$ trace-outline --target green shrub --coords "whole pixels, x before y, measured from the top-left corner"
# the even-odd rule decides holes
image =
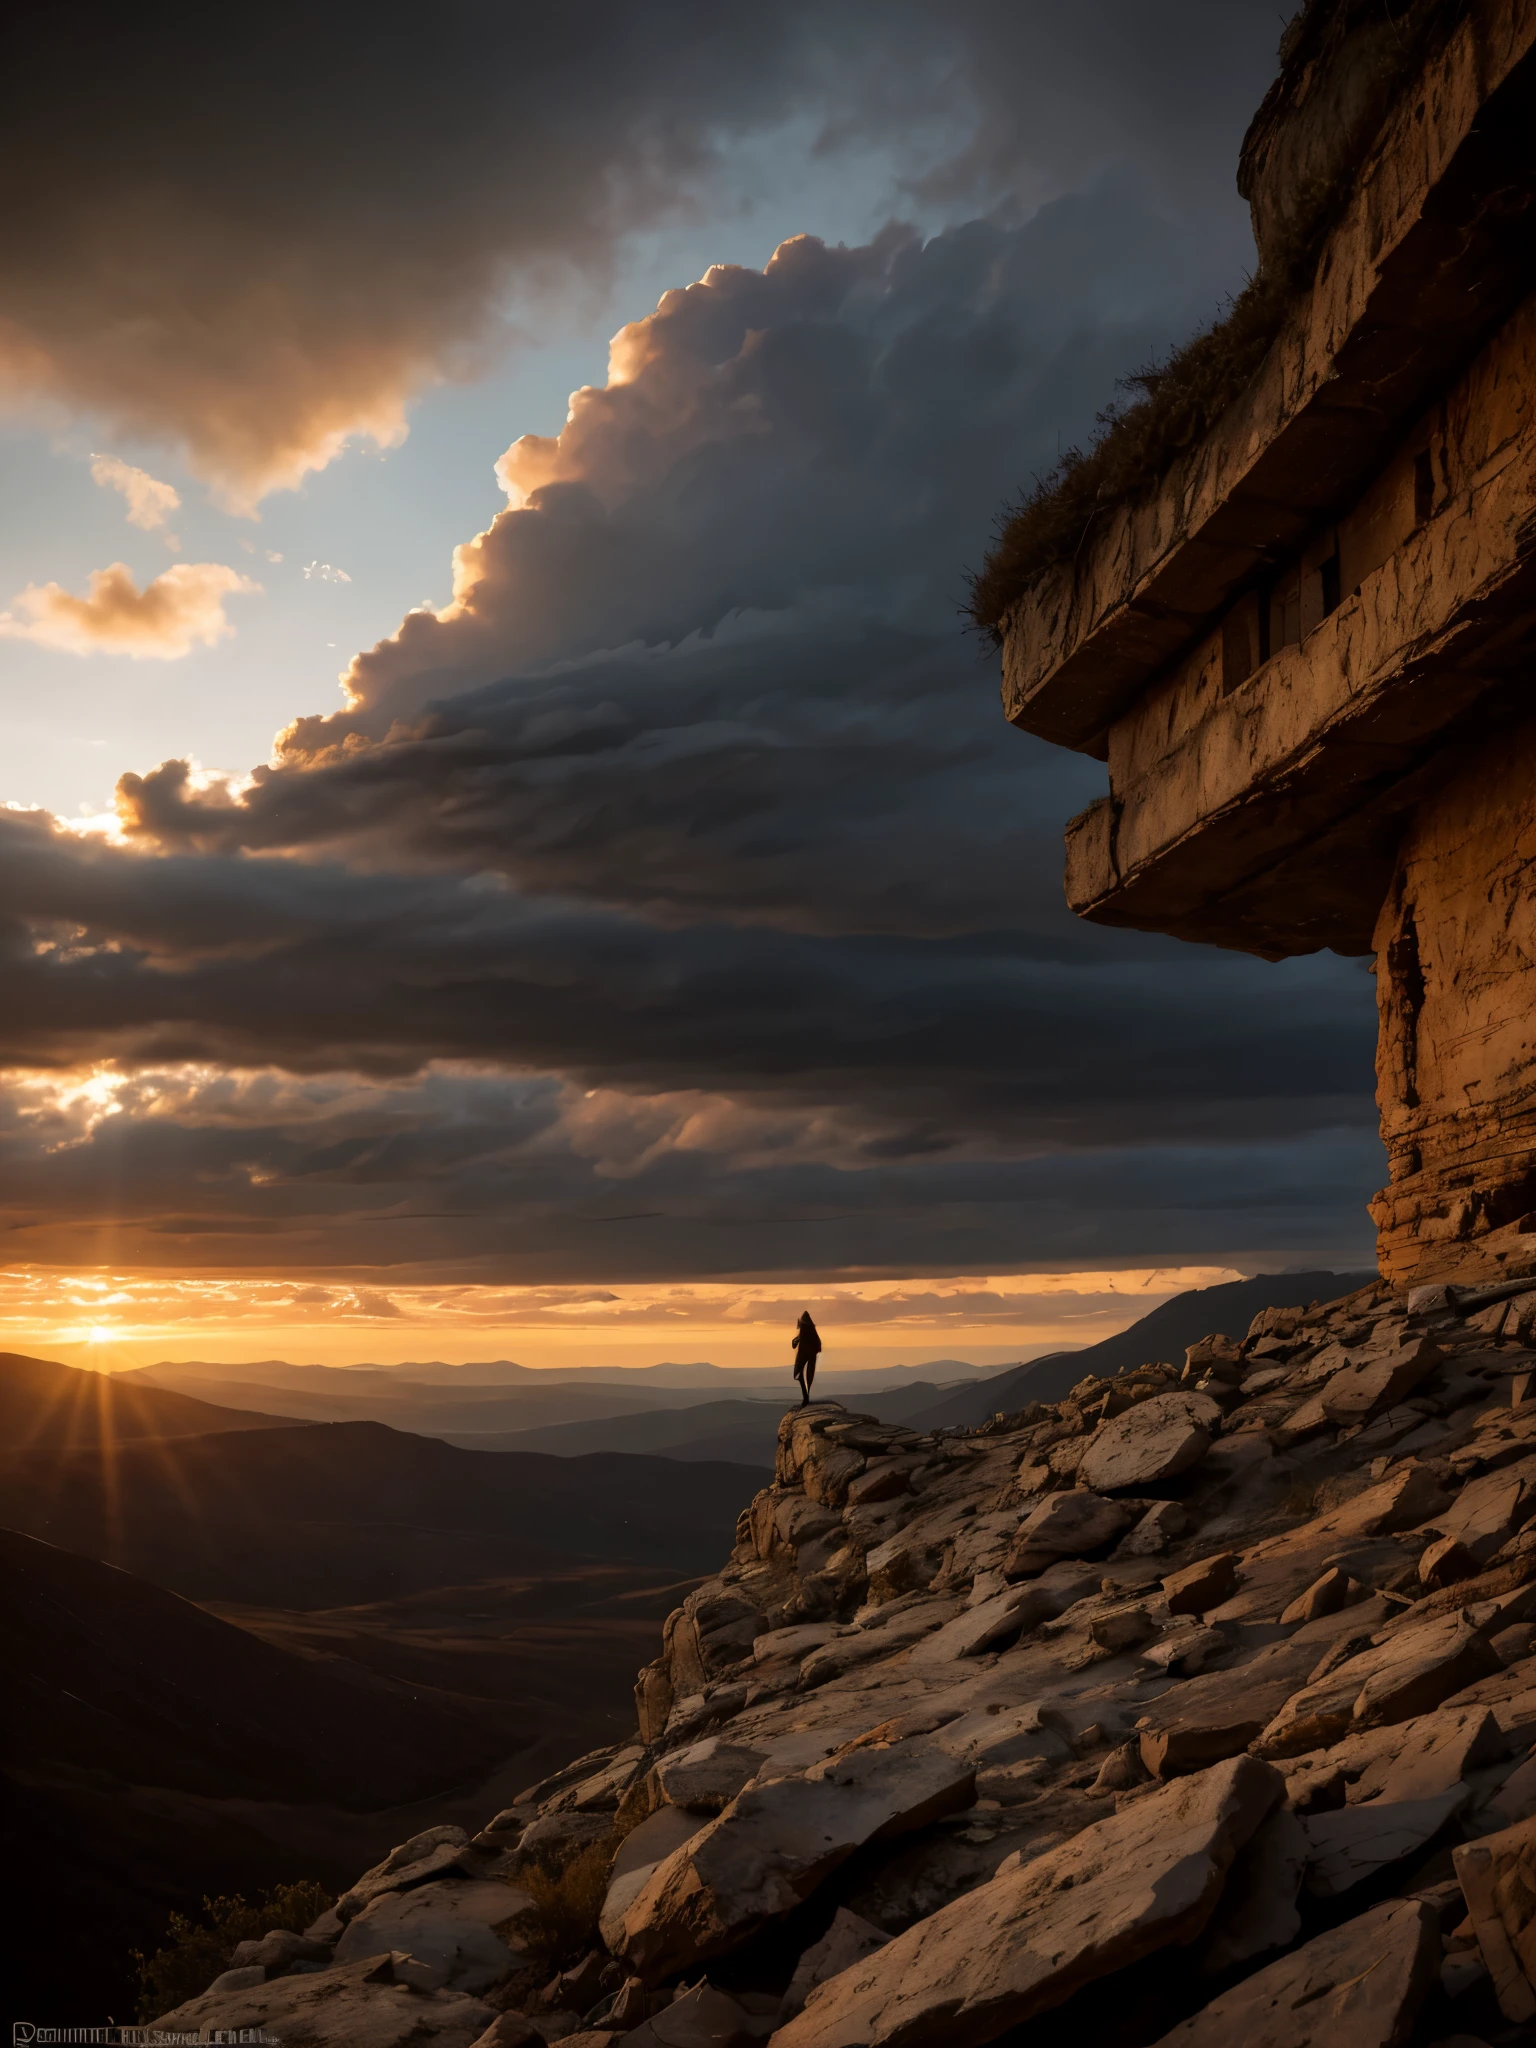
[[[170,1914],[164,1945],[148,1957],[136,1950],[132,1952],[140,1989],[137,2015],[142,2023],[151,2021],[201,1993],[229,1966],[236,1945],[282,1927],[299,1932],[334,1903],[334,1896],[313,1879],[273,1888],[253,1903],[240,1895],[204,1898],[202,1919],[196,1922],[178,1911]]]
[[[599,1916],[608,1885],[614,1844],[601,1840],[588,1846],[560,1870],[535,1864],[521,1873],[517,1881],[530,1894],[532,1905],[521,1918],[517,1933],[534,1966],[547,1976],[574,1965],[597,1942]]]

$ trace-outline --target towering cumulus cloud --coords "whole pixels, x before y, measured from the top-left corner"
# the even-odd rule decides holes
[[[171,441],[237,507],[326,463],[349,434],[398,439],[411,395],[432,381],[472,374],[534,302],[601,282],[626,231],[678,216],[702,190],[729,187],[737,147],[753,139],[788,161],[875,151],[932,197],[989,202],[1008,191],[1036,200],[1124,159],[1184,198],[1228,179],[1234,117],[1261,91],[1277,29],[1268,0],[1088,0],[1068,8],[1049,0],[845,0],[833,8],[812,0],[572,0],[564,6],[441,0],[431,8],[274,0],[255,11],[159,0],[151,10],[28,8],[12,26],[0,83],[0,383],[92,411],[132,438]]]
[[[1373,1171],[1368,984],[1355,966],[1323,959],[1282,968],[1078,925],[1059,901],[1059,824],[1099,787],[1097,764],[1055,756],[1002,723],[989,655],[959,630],[965,569],[985,545],[987,513],[1089,421],[1117,374],[1205,312],[1217,288],[1196,238],[1113,179],[1010,225],[982,219],[927,240],[898,228],[854,249],[790,240],[762,271],[720,267],[617,335],[608,383],[577,394],[559,436],[516,441],[499,465],[509,507],[457,556],[455,599],[356,659],[343,708],[298,719],[270,764],[232,787],[174,761],[119,785],[124,846],[64,835],[42,817],[0,816],[10,906],[0,1050],[54,1104],[47,1073],[106,1061],[113,1114],[20,1112],[3,1140],[60,1249],[104,1182],[124,1191],[114,1241],[205,1264],[337,1259],[501,1279],[1109,1262],[1353,1247]],[[233,1082],[228,1068],[300,1077]]]

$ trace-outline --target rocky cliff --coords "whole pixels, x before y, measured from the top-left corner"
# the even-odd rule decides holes
[[[731,1560],[668,1619],[661,1656],[640,1674],[634,1741],[581,1758],[467,1835],[445,1826],[402,1845],[313,1926],[246,1945],[207,1993],[163,2017],[167,2028],[264,2026],[287,2045],[600,2048],[919,2048],[1007,2041],[1054,2047],[1074,2031],[1123,2048],[1217,2048],[1231,2040],[1346,2048],[1528,2041],[1536,2005],[1536,1290],[1427,1288],[1404,1298],[1376,1285],[1331,1304],[1263,1312],[1240,1342],[1225,1335],[963,1433],[921,1435],[822,1403],[784,1417],[775,1480],[742,1510]]]

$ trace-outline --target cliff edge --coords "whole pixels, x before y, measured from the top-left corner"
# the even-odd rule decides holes
[[[1083,2029],[1125,2048],[1216,2048],[1244,2029],[1260,2042],[1398,2048],[1445,2039],[1524,2042],[1536,2008],[1536,1291],[1509,1285],[1398,1296],[1377,1284],[1334,1303],[1263,1311],[1241,1341],[1213,1334],[1177,1364],[1148,1363],[964,1433],[917,1434],[822,1402],[784,1416],[775,1481],[742,1510],[731,1560],[667,1620],[662,1655],[639,1675],[634,1741],[581,1758],[489,1819],[479,1835],[438,1827],[401,1846],[309,1929],[268,1935],[162,2027],[266,2028],[286,2044],[610,2048],[899,2048],[1061,2039]]]

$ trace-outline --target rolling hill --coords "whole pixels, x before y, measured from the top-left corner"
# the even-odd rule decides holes
[[[0,1353],[0,1441],[12,1452],[31,1447],[71,1448],[150,1438],[178,1438],[227,1431],[263,1430],[291,1423],[292,1418],[279,1412],[257,1412],[216,1404],[181,1393],[136,1385],[127,1376],[115,1377],[19,1354]],[[275,1396],[268,1395],[274,1411],[280,1406]]]
[[[701,1569],[731,1543],[736,1514],[762,1481],[761,1470],[734,1463],[691,1464],[685,1486],[672,1460],[623,1454],[570,1458],[471,1451],[367,1422],[308,1424],[97,1447],[35,1447],[0,1461],[5,1520],[27,1534],[122,1566],[188,1597],[305,1609],[376,1600],[581,1560],[659,1566],[679,1576]]]

